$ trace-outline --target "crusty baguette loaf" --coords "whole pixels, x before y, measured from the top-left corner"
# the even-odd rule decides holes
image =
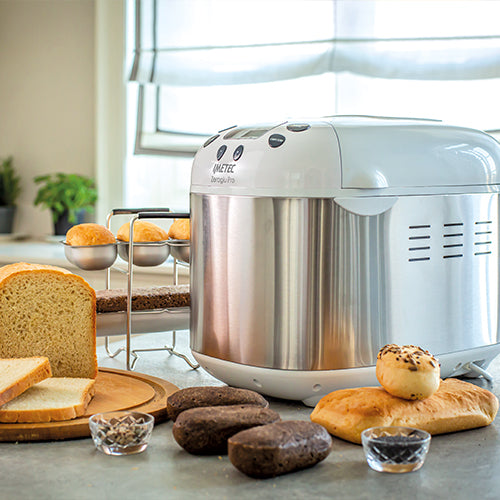
[[[21,263],[4,266],[0,270],[0,357],[6,358],[40,356],[48,356],[54,376],[95,378],[97,374],[96,339],[96,306],[95,291],[80,277],[64,269],[52,266]]]
[[[30,388],[13,400],[0,407],[0,422],[7,423],[26,423],[45,422],[69,420],[84,415],[88,405],[94,393],[95,380],[82,378],[49,378]]]
[[[171,285],[169,286],[164,286],[141,288],[134,288],[132,291],[132,310],[147,310],[177,307],[190,307],[190,289],[189,285]],[[127,289],[109,289],[107,290],[96,290],[97,312],[100,313],[126,311],[127,307]]]
[[[51,376],[51,369],[49,361],[47,357],[32,357],[30,358],[22,358],[0,359],[0,406],[15,398],[27,389],[32,386]]]
[[[311,420],[323,426],[333,435],[352,442],[360,444],[362,431],[368,428],[378,426],[406,426],[426,430],[433,435],[464,430],[489,425],[494,419],[498,410],[499,402],[494,394],[473,384],[456,379],[451,378],[442,381],[437,392],[427,399],[411,401],[392,396],[381,387],[367,387],[334,391],[321,399],[311,414]]]

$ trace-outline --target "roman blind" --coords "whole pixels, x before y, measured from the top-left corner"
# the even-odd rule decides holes
[[[469,121],[471,125],[487,129],[499,128],[500,106],[498,96],[500,86],[500,0],[451,0],[435,1],[405,0],[135,0],[135,39],[130,75],[138,90],[136,152],[166,154],[193,154],[206,135],[215,131],[211,126],[233,125],[232,120],[263,118],[304,113],[311,115],[344,114],[415,115],[417,111],[445,116],[419,116]]]

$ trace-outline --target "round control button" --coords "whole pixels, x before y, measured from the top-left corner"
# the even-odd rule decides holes
[[[268,141],[269,145],[273,148],[276,148],[280,146],[284,143],[286,139],[283,135],[279,134],[273,134],[269,137]]]
[[[203,145],[203,147],[205,147],[207,146],[217,139],[220,135],[218,134],[216,135],[215,135],[206,140],[206,141]]]
[[[298,123],[294,124],[290,124],[286,126],[287,130],[294,132],[301,132],[306,130],[310,128],[310,125],[305,123]]]
[[[227,146],[226,145],[222,145],[217,151],[217,155],[216,155],[218,162],[222,158],[227,148]]]
[[[240,145],[234,150],[233,155],[233,160],[235,161],[239,160],[242,155],[244,147],[242,146],[244,145]]]

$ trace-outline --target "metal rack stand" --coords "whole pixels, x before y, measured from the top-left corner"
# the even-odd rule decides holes
[[[105,336],[105,346],[106,352],[110,358],[114,358],[123,351],[126,351],[126,370],[133,370],[139,357],[137,353],[141,352],[160,351],[165,351],[184,360],[192,369],[197,369],[200,365],[191,361],[186,355],[175,350],[176,342],[176,331],[172,330],[172,344],[157,348],[139,349],[132,349],[131,345],[132,325],[132,317],[133,313],[132,308],[133,272],[133,254],[134,250],[133,239],[134,222],[139,219],[151,219],[164,218],[168,219],[181,218],[190,218],[190,213],[176,213],[170,212],[168,208],[156,208],[122,209],[114,209],[107,215],[107,228],[110,229],[111,220],[114,215],[131,215],[128,248],[128,267],[126,271],[116,268],[117,271],[127,274],[126,341],[126,345],[119,347],[116,351],[112,352],[109,347],[109,337]],[[178,264],[187,267],[189,265],[181,263],[174,257],[173,270],[173,284],[178,285]],[[105,284],[106,289],[110,289],[111,275],[111,268],[107,268]]]

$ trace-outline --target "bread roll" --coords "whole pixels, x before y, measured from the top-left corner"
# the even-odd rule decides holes
[[[143,242],[153,242],[164,241],[168,239],[168,235],[165,230],[153,223],[142,220],[137,220],[134,222],[133,233],[133,241],[138,243]],[[117,233],[117,240],[129,242],[130,237],[130,223],[128,222],[120,227]]]
[[[436,392],[440,384],[440,364],[428,351],[413,345],[405,345],[401,347],[394,344],[388,344],[380,350],[377,357],[376,372],[377,379],[387,392],[395,396],[410,400],[423,399],[430,396]]]
[[[93,223],[83,223],[72,227],[66,234],[66,244],[73,246],[85,246],[102,245],[115,243],[115,238],[111,231],[101,225]]]
[[[223,406],[191,408],[181,413],[176,420],[172,429],[174,438],[179,445],[191,454],[227,454],[227,440],[236,433],[250,428],[275,422],[280,420],[279,414],[271,409],[258,406],[246,405],[233,405],[229,406]]]
[[[464,430],[489,425],[494,419],[498,410],[498,400],[494,394],[473,384],[456,379],[451,378],[442,381],[437,392],[428,398],[421,400],[410,401],[393,396],[380,387],[367,387],[334,391],[321,399],[311,414],[311,420],[323,426],[333,435],[361,445],[361,432],[371,427],[384,426],[403,426],[421,429],[434,435]]]
[[[216,406],[245,405],[249,405],[258,406],[266,408],[270,405],[263,396],[254,391],[226,386],[203,386],[199,387],[191,387],[182,389],[174,393],[167,398],[167,412],[170,419],[175,422],[179,414],[189,409],[194,408]]]
[[[251,477],[262,479],[273,477],[314,466],[328,456],[332,448],[332,440],[328,433],[322,426],[306,421],[291,420],[272,423],[255,427],[242,431],[229,438],[228,443],[228,455],[232,464],[243,473]]]
[[[83,278],[59,267],[24,263],[18,263],[0,267],[0,357],[7,358],[45,356],[49,358],[52,372],[55,377],[74,377],[95,378],[97,374],[96,339],[96,303],[95,292]]]
[[[170,239],[183,240],[190,240],[190,219],[176,219],[172,224],[169,229],[168,236]]]

